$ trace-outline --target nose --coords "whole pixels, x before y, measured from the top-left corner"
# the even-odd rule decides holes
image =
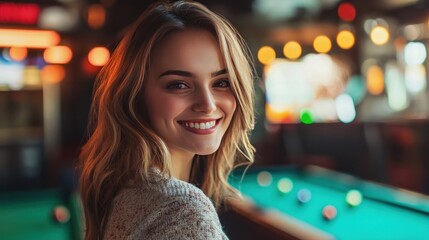
[[[206,114],[210,114],[216,110],[216,106],[215,99],[212,93],[208,90],[199,90],[195,95],[195,101],[192,107],[193,111],[197,112],[201,112]]]

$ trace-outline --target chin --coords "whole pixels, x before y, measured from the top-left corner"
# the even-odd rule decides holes
[[[219,149],[219,145],[211,147],[204,146],[206,147],[204,147],[198,148],[198,151],[195,151],[195,154],[200,155],[209,155],[214,153]]]

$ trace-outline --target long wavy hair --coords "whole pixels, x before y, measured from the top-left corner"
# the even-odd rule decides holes
[[[167,35],[175,31],[182,31],[190,27],[210,31],[217,39],[230,78],[231,86],[237,103],[237,107],[229,127],[224,135],[219,149],[213,154],[194,157],[190,178],[190,182],[200,187],[207,196],[211,198],[216,207],[220,206],[225,198],[237,196],[238,192],[227,183],[227,177],[236,165],[253,163],[254,149],[249,140],[249,134],[254,125],[254,111],[253,107],[254,91],[253,87],[254,70],[248,48],[242,38],[231,24],[222,17],[214,13],[201,4],[187,1],[178,1],[173,3],[165,2],[158,2],[148,7],[138,19],[128,28],[126,33],[115,49],[108,63],[101,69],[96,81],[90,117],[89,129],[90,135],[79,156],[81,173],[80,188],[86,223],[85,239],[101,239],[108,219],[112,201],[121,189],[135,183],[148,183],[150,167],[158,167],[163,175],[171,176],[171,160],[167,146],[152,128],[142,113],[141,95],[143,91],[144,83],[150,69],[150,57],[155,46]]]

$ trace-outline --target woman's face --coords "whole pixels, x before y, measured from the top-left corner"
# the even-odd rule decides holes
[[[222,139],[230,123],[236,107],[236,101],[230,85],[228,76],[218,44],[214,36],[209,31],[194,29],[187,30],[171,33],[157,45],[151,56],[150,73],[146,83],[143,97],[149,120],[156,133],[165,141],[173,157],[177,156],[192,157],[196,154],[207,155],[216,151],[219,147]]]

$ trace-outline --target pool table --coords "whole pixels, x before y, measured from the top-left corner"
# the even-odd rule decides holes
[[[355,177],[315,166],[298,167],[294,166],[276,166],[274,167],[251,167],[246,171],[240,169],[233,172],[228,179],[231,185],[240,191],[244,197],[244,200],[233,200],[229,203],[235,211],[256,222],[267,225],[272,229],[284,233],[285,239],[302,239],[385,240],[429,240],[429,200],[428,196],[363,180]],[[354,190],[361,194],[361,202],[351,203],[346,201],[346,195],[350,190]],[[328,205],[335,210],[333,215],[325,215],[322,210]],[[287,179],[289,184],[286,189],[279,188],[278,183],[281,179]],[[303,191],[307,192],[306,198],[302,199],[300,195]]]
[[[0,192],[0,239],[5,240],[26,240],[30,239],[39,240],[78,240],[82,239],[82,217],[79,199],[77,193],[67,193],[58,189],[41,189],[37,190],[30,190],[15,192]]]

